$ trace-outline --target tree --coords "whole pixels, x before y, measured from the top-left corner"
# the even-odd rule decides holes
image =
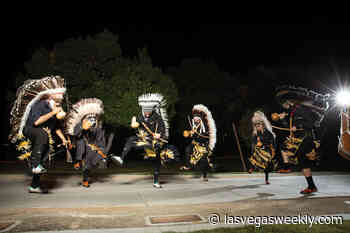
[[[90,95],[95,95],[100,97],[104,101],[105,107],[105,118],[108,123],[125,127],[129,127],[131,118],[132,116],[137,114],[140,110],[137,101],[140,95],[151,92],[155,92],[163,94],[167,102],[168,116],[170,121],[175,114],[175,103],[178,97],[176,86],[169,76],[165,75],[160,69],[152,66],[150,58],[145,59],[148,55],[147,50],[145,49],[139,51],[138,57],[133,60],[125,59],[123,63],[119,65],[117,71],[113,74],[112,78],[106,81],[98,81],[95,86],[96,87]]]
[[[143,49],[139,50],[138,56],[133,59],[123,57],[121,48],[118,42],[118,36],[106,31],[95,35],[77,39],[71,38],[59,43],[55,44],[52,49],[48,48],[40,48],[34,52],[31,60],[25,63],[25,74],[17,76],[16,83],[16,87],[22,84],[24,80],[31,78],[39,78],[50,75],[59,75],[66,79],[67,85],[67,92],[70,103],[74,103],[82,98],[89,98],[94,97],[99,98],[104,102],[105,110],[105,123],[115,126],[120,126],[129,127],[129,123],[133,114],[136,114],[139,109],[137,103],[137,97],[146,92],[159,92],[163,94],[168,101],[169,119],[175,114],[174,104],[177,99],[177,90],[172,80],[158,68],[153,67],[151,58],[149,57],[147,49]]]
[[[177,108],[179,113],[177,117],[183,121],[187,122],[186,117],[190,112],[193,105],[198,104],[205,104],[212,112],[215,120],[218,120],[219,128],[221,122],[220,118],[222,117],[221,113],[225,112],[225,116],[227,113],[227,107],[232,96],[234,96],[236,91],[235,88],[237,85],[237,80],[226,72],[221,71],[217,65],[213,62],[204,62],[199,59],[187,59],[182,61],[178,69],[172,68],[169,73],[177,85],[181,98],[177,104]]]
[[[34,52],[31,60],[25,63],[26,79],[31,78],[39,78],[50,75],[59,75],[65,78],[69,92],[70,101],[75,102],[81,98],[81,92],[88,92],[94,85],[94,83],[100,80],[106,80],[110,79],[121,59],[122,52],[118,40],[118,36],[106,31],[105,31],[92,37],[88,36],[86,39],[80,38],[76,39],[72,38],[66,40],[60,43],[55,44],[52,48],[41,48]]]

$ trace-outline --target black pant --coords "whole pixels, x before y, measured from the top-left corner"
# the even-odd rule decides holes
[[[40,178],[41,174],[33,174],[32,180],[31,187],[36,188],[40,186]]]
[[[161,163],[160,152],[162,148],[161,147],[158,143],[156,144],[155,144],[153,149],[156,154],[156,158],[152,159],[153,167],[154,184],[155,183],[159,183],[159,179]],[[149,148],[149,146],[144,146],[144,148]],[[152,149],[151,147],[150,149]]]
[[[148,145],[137,146],[138,137],[136,136],[133,136],[129,137],[124,147],[120,158],[124,160],[127,155],[130,151],[130,150],[134,148],[141,149],[149,149],[154,150],[154,151],[156,154],[156,158],[152,159],[153,168],[154,182],[154,183],[158,183],[159,181],[160,168],[161,166],[160,152],[162,148],[161,147],[158,143],[154,145],[154,148],[151,147],[153,146]]]
[[[25,127],[23,131],[24,135],[29,138],[32,144],[31,164],[33,168],[37,167],[40,163],[45,162],[43,161],[48,158],[46,156],[49,151],[49,138],[47,132],[45,132],[42,128],[26,127]],[[40,186],[40,174],[33,174],[32,180],[31,187],[36,188]]]
[[[139,140],[137,136],[132,136],[128,138],[127,142],[126,142],[121,155],[121,159],[123,159],[124,160],[127,155],[130,151],[130,150],[134,148],[141,149],[149,149],[153,150],[152,146],[150,145],[142,145],[138,146],[137,143],[138,139]],[[154,149],[156,153],[156,154],[160,153],[161,148],[160,147],[158,143],[153,147],[155,147]]]
[[[88,180],[91,168],[92,169],[103,159],[101,155],[100,155],[95,151],[92,150],[89,145],[88,146],[84,140],[78,140],[76,145],[77,145],[76,161],[77,160],[84,160],[82,173],[83,177],[83,181],[88,181]]]
[[[124,161],[124,159],[133,147],[134,148],[138,148],[138,147],[135,142],[139,139],[135,136],[132,136],[128,138],[127,142],[126,142],[121,155],[121,157]]]
[[[306,136],[299,147],[298,152],[297,150],[297,155],[300,161],[301,168],[303,169],[312,168],[314,164],[314,161],[310,160],[306,157],[306,154],[311,152],[314,149],[316,149],[313,141],[312,137],[308,136]]]
[[[83,139],[79,139],[75,141],[76,148],[75,159],[76,161],[80,161],[84,158],[82,158],[84,153],[85,153],[85,144],[86,144],[84,140]]]
[[[157,154],[156,158],[152,161],[153,165],[153,169],[154,183],[159,183],[159,178],[160,172],[161,162],[159,154]]]
[[[198,162],[199,168],[204,178],[208,177],[207,176],[207,173],[209,169],[209,164],[208,159],[206,155],[204,155]]]
[[[209,169],[209,164],[207,154],[204,154],[202,158],[197,162],[197,165],[203,176],[204,177],[206,177]],[[186,167],[191,167],[194,166],[190,163],[191,155],[193,152],[194,146],[191,142],[185,149],[185,163]]]
[[[186,167],[192,167],[192,164],[190,163],[191,155],[193,151],[193,145],[192,143],[188,145],[185,149],[185,159],[184,157]]]
[[[32,144],[32,148],[31,161],[32,167],[36,167],[42,162],[44,162],[41,160],[47,159],[46,155],[49,151],[49,138],[47,132],[45,132],[42,128],[26,127],[25,127],[23,132],[25,136],[29,138]]]
[[[89,177],[89,173],[90,173],[89,169],[85,168],[83,168],[83,174],[82,172],[83,176],[83,181],[88,181]]]

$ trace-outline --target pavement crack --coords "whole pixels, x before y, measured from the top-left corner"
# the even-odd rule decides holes
[[[138,192],[138,194],[140,198],[145,204],[146,207],[151,207],[151,206],[147,200],[141,192]]]

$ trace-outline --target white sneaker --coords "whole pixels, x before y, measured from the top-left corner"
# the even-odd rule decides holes
[[[153,187],[158,188],[162,188],[162,187],[159,183],[155,183],[154,182]]]
[[[39,164],[38,166],[32,169],[32,173],[35,174],[37,174],[46,173],[47,171],[44,167]]]
[[[112,159],[116,160],[121,166],[123,163],[123,159],[122,161],[121,157],[117,156],[112,156]]]
[[[41,187],[34,188],[30,186],[29,188],[28,186],[28,192],[31,193],[47,193],[47,191],[40,188]]]

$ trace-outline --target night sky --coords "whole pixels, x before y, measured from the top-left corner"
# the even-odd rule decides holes
[[[165,67],[178,65],[183,58],[201,58],[215,61],[224,71],[233,72],[243,72],[252,67],[262,65],[269,66],[274,65],[305,64],[316,63],[323,59],[342,58],[350,56],[349,33],[349,24],[336,24],[326,17],[311,17],[304,20],[304,23],[292,24],[213,24],[202,25],[190,23],[174,24],[81,24],[74,23],[66,24],[36,24],[20,25],[10,28],[8,37],[11,48],[10,64],[21,65],[23,61],[29,59],[34,49],[43,46],[51,46],[56,42],[69,38],[96,34],[106,29],[118,35],[124,56],[135,56],[138,48],[147,47],[155,66]]]

